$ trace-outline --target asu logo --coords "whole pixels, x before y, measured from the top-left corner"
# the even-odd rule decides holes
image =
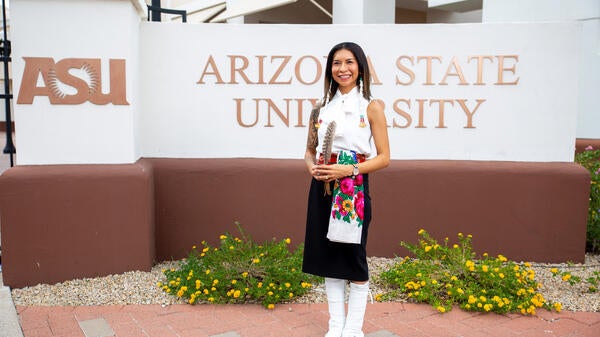
[[[22,80],[17,101],[18,104],[32,104],[35,96],[46,96],[53,105],[64,104],[77,105],[88,101],[94,104],[103,105],[110,103],[114,105],[129,105],[126,99],[126,75],[124,59],[109,59],[110,88],[108,93],[102,93],[101,60],[89,58],[68,58],[55,62],[53,58],[41,57],[23,57],[25,64]],[[42,79],[43,85],[38,87],[40,75]]]

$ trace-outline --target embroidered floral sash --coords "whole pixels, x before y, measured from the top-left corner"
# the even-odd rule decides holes
[[[363,219],[364,221],[364,196],[363,175],[359,174],[353,178],[347,177],[335,181],[332,199],[332,206],[327,237],[330,241],[346,243],[351,243],[360,244],[361,242]],[[342,151],[338,154],[337,161],[338,164],[354,164],[358,162],[355,151]]]

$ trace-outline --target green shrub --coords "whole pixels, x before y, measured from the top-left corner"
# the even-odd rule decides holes
[[[444,243],[440,244],[422,229],[418,232],[420,239],[418,244],[409,244],[402,241],[402,245],[415,255],[414,259],[406,257],[381,274],[381,280],[394,290],[386,294],[375,296],[379,300],[384,301],[396,297],[402,292],[414,301],[428,303],[442,313],[451,310],[453,304],[459,305],[463,309],[469,311],[494,312],[500,313],[515,312],[527,315],[534,315],[537,308],[560,311],[561,303],[549,303],[538,291],[540,284],[536,282],[534,272],[528,263],[521,265],[509,260],[501,254],[494,258],[484,254],[480,259],[476,259],[476,255],[472,250],[471,235],[458,234],[458,243],[450,246],[448,238],[444,238]]]
[[[290,238],[279,241],[273,240],[259,245],[253,242],[238,225],[241,239],[227,233],[220,236],[220,247],[211,247],[207,242],[203,241],[200,248],[194,246],[188,257],[181,262],[178,269],[163,270],[167,280],[158,284],[165,292],[184,299],[191,304],[200,303],[260,303],[272,310],[276,303],[286,302],[309,291],[314,283],[320,280],[312,275],[305,274],[301,271],[303,246],[299,245],[294,251],[290,251]]]
[[[600,149],[595,150],[589,145],[583,152],[576,154],[575,161],[589,171],[591,176],[590,199],[588,212],[586,244],[586,251],[591,252],[600,252]]]

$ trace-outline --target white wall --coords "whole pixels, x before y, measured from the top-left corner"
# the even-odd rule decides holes
[[[311,84],[301,83],[312,81],[325,62],[325,56],[333,45],[341,41],[352,40],[363,46],[381,83],[373,86],[374,95],[385,101],[393,159],[441,159],[529,161],[572,161],[574,152],[576,115],[570,108],[576,104],[578,83],[576,43],[571,37],[580,35],[580,27],[575,23],[422,25],[165,25],[142,22],[141,32],[143,113],[142,155],[149,157],[240,157],[301,158],[304,152],[311,99],[321,98],[322,78]],[[417,57],[438,56],[440,61],[432,60],[430,68]],[[373,39],[373,36],[392,36],[403,43],[391,44],[389,39]],[[481,103],[470,121],[460,103],[461,99],[470,113]],[[439,102],[442,98],[453,102],[444,104],[443,119]],[[476,59],[468,60],[471,56],[482,56],[481,71]],[[457,67],[461,68],[465,84],[460,83]],[[166,42],[158,50],[153,43],[158,40]],[[402,55],[401,66],[411,69],[402,71],[396,63]],[[256,35],[269,43],[256,44]],[[501,54],[507,56],[502,66],[499,60]],[[429,71],[432,83],[426,83]],[[410,81],[410,71],[415,77]]]
[[[562,21],[578,21],[582,27],[582,35],[573,37],[580,44],[573,47],[580,53],[579,68],[579,93],[577,104],[570,108],[570,110],[576,109],[578,113],[577,132],[577,138],[585,138],[600,139],[600,107],[598,103],[598,93],[600,89],[600,1],[596,0],[483,0],[483,22],[527,22]]]
[[[395,17],[395,0],[333,0],[332,3],[332,24],[349,24],[394,23]]]
[[[322,71],[329,48],[340,41],[354,41],[362,45],[370,58],[379,82],[373,85],[373,95],[385,101],[393,159],[436,159],[538,161],[572,161],[577,117],[572,108],[577,105],[580,76],[578,70],[581,24],[573,22],[555,23],[428,25],[240,25],[157,23],[141,21],[131,1],[65,1],[20,0],[13,4],[14,77],[16,100],[22,99],[19,91],[25,70],[25,57],[49,57],[56,61],[74,58],[98,59],[102,66],[102,83],[107,86],[109,73],[106,66],[110,58],[126,60],[126,104],[51,104],[50,96],[36,95],[31,103],[18,103],[15,108],[19,164],[110,163],[130,163],[141,157],[221,158],[226,157],[301,158],[304,152],[309,112],[313,102],[322,95]],[[36,86],[46,86],[47,79],[39,75]],[[73,87],[59,82],[63,91],[68,93]],[[375,39],[379,35],[394,39]]]
[[[13,68],[15,103],[18,97],[25,65],[24,57],[51,57],[56,62],[71,58],[89,58],[101,60],[102,91],[106,93],[109,89],[108,59],[126,59],[126,89],[129,105],[96,105],[88,101],[77,105],[51,104],[48,97],[36,96],[31,104],[15,104],[16,142],[18,146],[18,164],[89,163],[131,163],[137,159],[134,141],[134,120],[140,117],[136,106],[141,97],[137,91],[139,26],[140,16],[130,0],[99,1],[87,0],[55,1],[33,0],[19,0],[11,3],[11,28],[13,47]],[[59,83],[64,93],[73,94],[73,88]],[[43,78],[39,75],[37,86],[45,86]],[[77,76],[77,69],[69,72]]]

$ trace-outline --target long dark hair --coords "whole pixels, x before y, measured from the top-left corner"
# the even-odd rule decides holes
[[[370,73],[366,56],[362,48],[358,44],[351,42],[343,42],[334,46],[331,50],[328,55],[325,72],[324,87],[324,96],[322,101],[322,105],[327,104],[329,99],[330,99],[334,96],[338,89],[338,83],[332,80],[332,68],[333,58],[336,52],[343,49],[348,50],[353,54],[358,64],[359,74],[356,84],[358,87],[361,77],[363,82],[362,89],[362,94],[365,99],[370,100],[371,96],[370,89]]]

